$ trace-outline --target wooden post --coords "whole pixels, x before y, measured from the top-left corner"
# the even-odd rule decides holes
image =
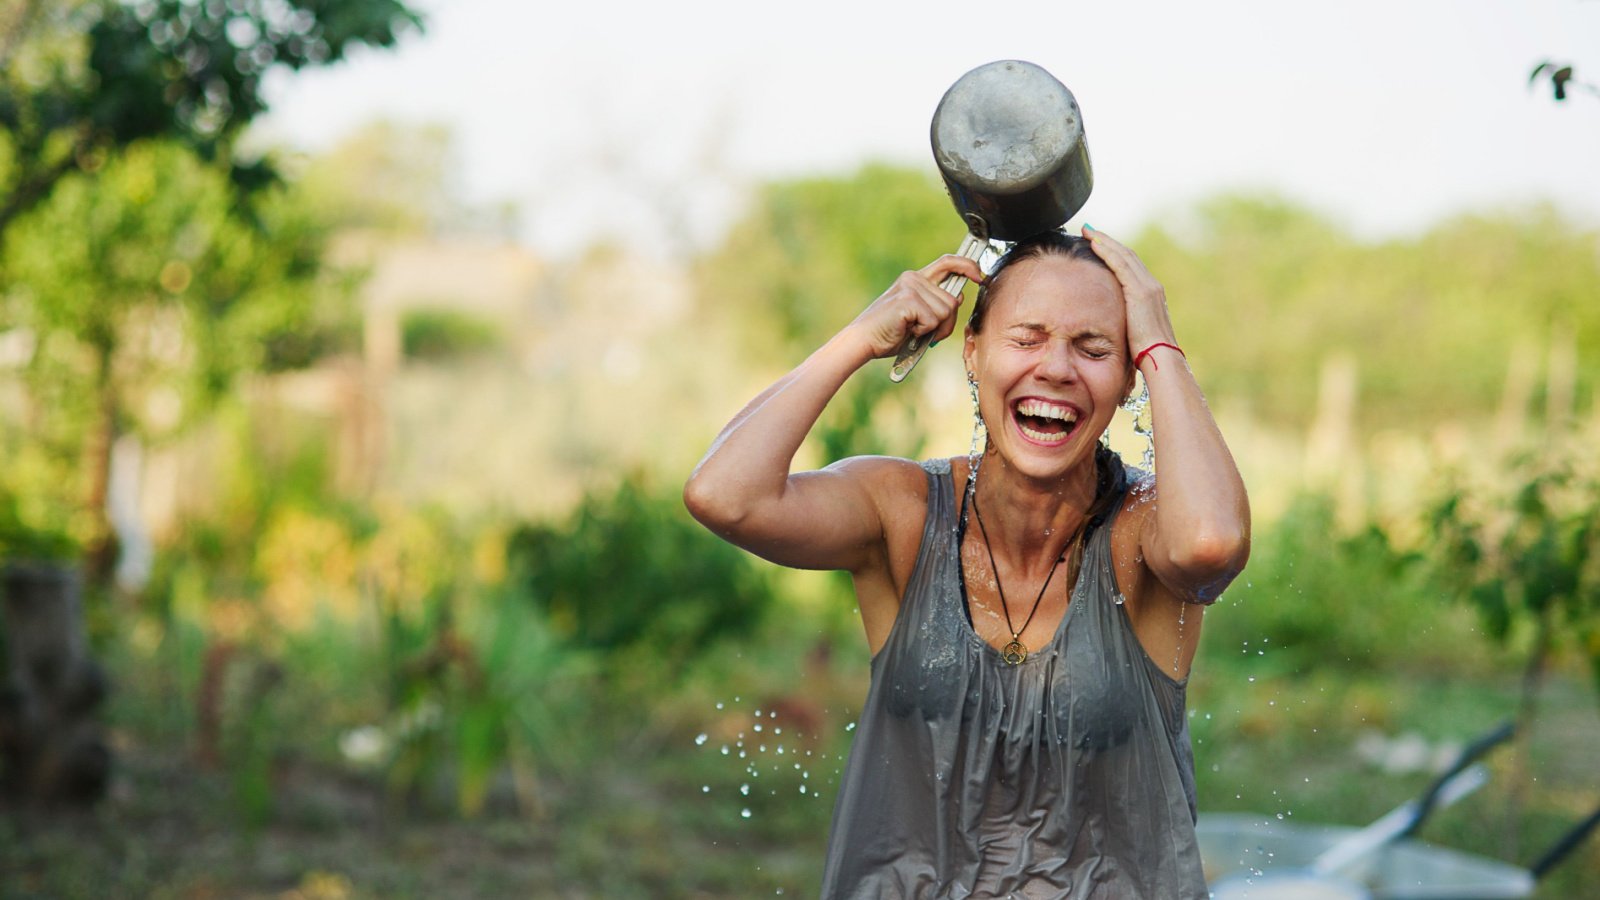
[[[4,621],[6,671],[0,674],[0,795],[5,801],[33,805],[94,802],[105,794],[111,769],[111,754],[94,714],[108,692],[107,674],[88,655],[82,619],[80,576],[74,568],[52,563],[11,563],[0,569],[0,608]]]

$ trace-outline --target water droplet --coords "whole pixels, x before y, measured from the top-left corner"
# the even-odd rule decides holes
[[[740,785],[740,791],[741,795],[748,796],[750,792],[750,787],[748,783]]]
[[[702,785],[702,793],[709,793],[710,789],[710,785]]]
[[[743,808],[740,814],[742,818],[747,819],[751,818],[752,814],[750,808]]]
[[[754,731],[758,733],[763,732],[763,725],[759,723],[754,725]]]
[[[715,708],[718,710],[722,710],[726,707],[723,702],[720,701],[715,704]]]
[[[701,733],[696,738],[694,743],[698,746],[703,746],[707,741],[709,736],[705,733]]]
[[[847,732],[851,732],[855,730],[856,726],[856,722],[851,722],[846,725],[845,729]]]

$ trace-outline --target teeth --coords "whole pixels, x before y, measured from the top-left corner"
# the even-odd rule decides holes
[[[1057,406],[1038,399],[1027,399],[1018,404],[1017,410],[1020,414],[1037,417],[1057,419],[1070,425],[1076,421],[1078,417],[1076,412],[1068,408]]]
[[[1068,436],[1067,432],[1052,434],[1048,434],[1032,430],[1025,425],[1018,424],[1024,434],[1033,440],[1049,444],[1065,442]]]

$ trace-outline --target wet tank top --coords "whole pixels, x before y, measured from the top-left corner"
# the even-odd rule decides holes
[[[871,683],[836,800],[821,893],[824,900],[886,900],[892,898],[1068,898],[1176,900],[1207,897],[1195,835],[1195,792],[1184,688],[1146,655],[1119,600],[1111,564],[1110,528],[1127,494],[1125,469],[1114,479],[1119,495],[1107,520],[1087,537],[1081,568],[1065,615],[1053,640],[1013,667],[973,630],[966,615],[958,557],[958,515],[948,460],[924,462],[928,477],[928,512],[917,559],[889,638],[871,661]]]

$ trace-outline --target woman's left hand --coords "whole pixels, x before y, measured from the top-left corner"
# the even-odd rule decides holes
[[[1164,288],[1132,250],[1101,231],[1085,224],[1082,233],[1098,256],[1105,262],[1119,281],[1124,295],[1127,319],[1127,336],[1130,353],[1136,353],[1157,343],[1177,343],[1168,313]]]

